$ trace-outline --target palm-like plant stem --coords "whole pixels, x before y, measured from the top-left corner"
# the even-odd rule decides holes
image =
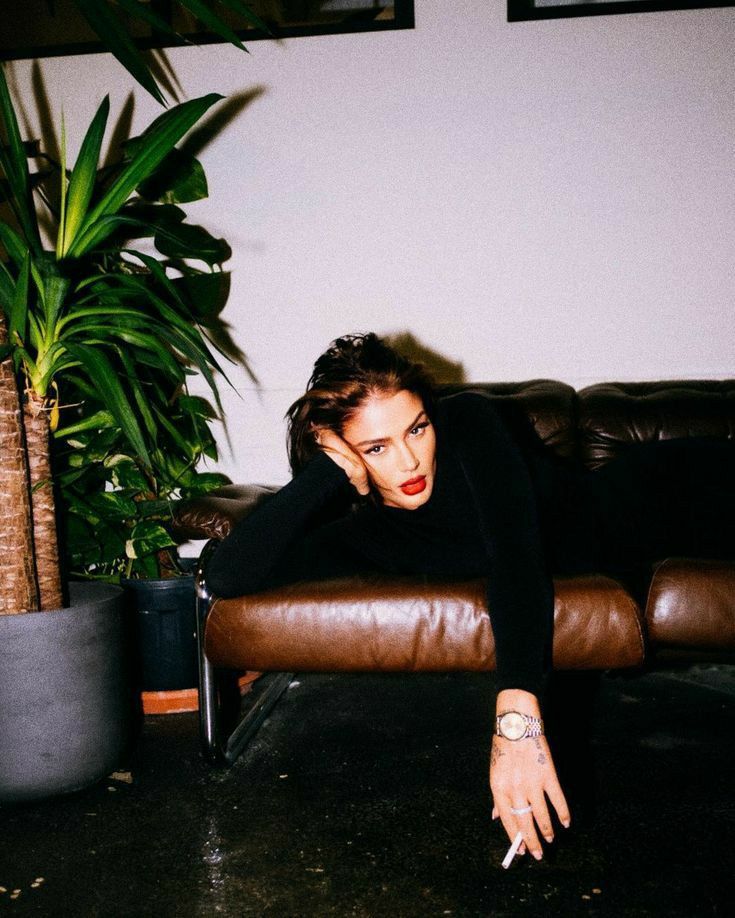
[[[0,494],[2,498],[2,511],[0,515],[0,556],[3,560],[3,574],[0,580],[0,614],[12,614],[22,611],[36,611],[39,606],[35,574],[28,474],[19,400],[15,373],[12,358],[0,361],[0,441],[3,445],[3,461],[0,465]],[[4,316],[0,309],[0,347],[8,341]]]
[[[50,431],[48,411],[43,400],[36,399],[31,392],[24,406],[23,421],[25,431],[29,478],[31,487],[32,512],[36,569],[39,593],[39,606],[42,611],[58,609],[64,605],[59,560],[58,539],[50,451]]]

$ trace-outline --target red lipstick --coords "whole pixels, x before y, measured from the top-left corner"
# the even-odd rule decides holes
[[[412,496],[420,493],[424,491],[426,487],[426,476],[419,476],[405,482],[399,486],[401,491],[408,496]]]

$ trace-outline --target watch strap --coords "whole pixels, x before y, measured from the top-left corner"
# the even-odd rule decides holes
[[[541,718],[526,714],[518,711],[509,710],[502,712],[496,716],[496,725],[495,734],[504,738],[500,724],[502,718],[507,714],[513,713],[518,715],[524,720],[526,729],[524,734],[517,739],[534,738],[544,735],[544,724]]]

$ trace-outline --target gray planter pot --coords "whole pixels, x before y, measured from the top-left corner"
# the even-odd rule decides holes
[[[129,666],[129,636],[121,589],[106,583],[71,583],[71,606],[65,609],[0,617],[0,801],[21,801],[78,790],[106,776],[116,768],[132,733],[134,709]]]

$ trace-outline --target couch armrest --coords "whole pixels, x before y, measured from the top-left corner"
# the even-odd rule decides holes
[[[231,484],[222,487],[202,496],[179,502],[174,509],[174,518],[170,529],[174,537],[183,541],[190,539],[224,539],[229,533],[234,525],[250,513],[261,503],[278,490],[278,486],[255,485],[240,485]]]

